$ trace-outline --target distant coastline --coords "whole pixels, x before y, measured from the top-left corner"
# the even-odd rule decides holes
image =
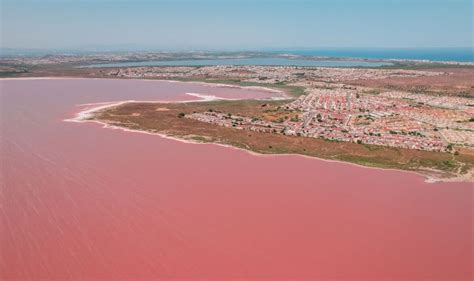
[[[456,48],[292,48],[270,49],[236,50],[196,50],[171,51],[159,49],[134,49],[100,50],[95,49],[87,50],[61,49],[28,49],[0,48],[0,57],[31,56],[64,55],[78,56],[89,55],[126,54],[137,53],[151,53],[212,54],[266,54],[270,56],[292,55],[296,56],[317,58],[331,60],[366,60],[387,61],[391,60],[410,61],[451,62],[474,62],[474,48],[470,47],[458,47]]]
[[[275,54],[287,54],[303,56],[318,56],[339,58],[354,59],[385,60],[410,61],[441,62],[474,62],[474,49],[469,47],[460,47],[456,48],[314,48],[291,49],[269,50],[264,51]]]

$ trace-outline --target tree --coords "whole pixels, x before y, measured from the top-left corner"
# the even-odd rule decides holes
[[[185,115],[185,113],[181,112],[178,114],[178,118],[183,118]]]

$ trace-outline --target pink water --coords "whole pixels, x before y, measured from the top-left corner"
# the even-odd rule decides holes
[[[24,280],[182,280],[471,280],[473,263],[473,186],[467,183],[447,183],[427,184],[422,177],[409,173],[362,168],[351,165],[293,156],[257,157],[243,151],[212,145],[192,145],[150,135],[101,128],[99,124],[62,122],[79,110],[78,104],[124,100],[177,100],[190,99],[186,92],[220,95],[226,97],[265,97],[268,93],[183,83],[70,79],[66,80],[1,80],[0,271],[0,278]]]

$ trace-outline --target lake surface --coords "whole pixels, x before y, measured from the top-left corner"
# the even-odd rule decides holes
[[[99,67],[125,67],[148,66],[203,66],[226,65],[248,65],[271,66],[289,66],[322,67],[377,67],[386,65],[390,65],[390,63],[378,62],[352,61],[311,60],[278,58],[249,58],[247,59],[205,59],[183,60],[152,61],[134,62],[113,63],[105,64],[97,64],[85,66],[94,68]]]
[[[471,280],[473,243],[473,187],[466,183],[425,183],[423,178],[411,173],[363,168],[352,165],[294,156],[255,156],[244,151],[208,144],[188,144],[151,135],[107,129],[96,123],[74,123],[62,121],[91,106],[82,104],[128,100],[184,100],[193,98],[187,92],[215,95],[231,98],[270,97],[270,92],[205,86],[200,84],[156,81],[82,79],[61,79],[57,80],[0,80],[1,115],[0,234],[0,279],[15,278],[22,280],[54,279],[83,280],[296,280]]]

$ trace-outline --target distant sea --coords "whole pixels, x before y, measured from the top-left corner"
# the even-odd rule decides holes
[[[468,62],[474,62],[474,48],[393,48],[330,48],[325,49],[293,49],[271,50],[264,50],[264,51],[277,54],[288,54],[312,56],[336,57],[349,58],[372,59],[386,59],[409,60],[449,61]]]

